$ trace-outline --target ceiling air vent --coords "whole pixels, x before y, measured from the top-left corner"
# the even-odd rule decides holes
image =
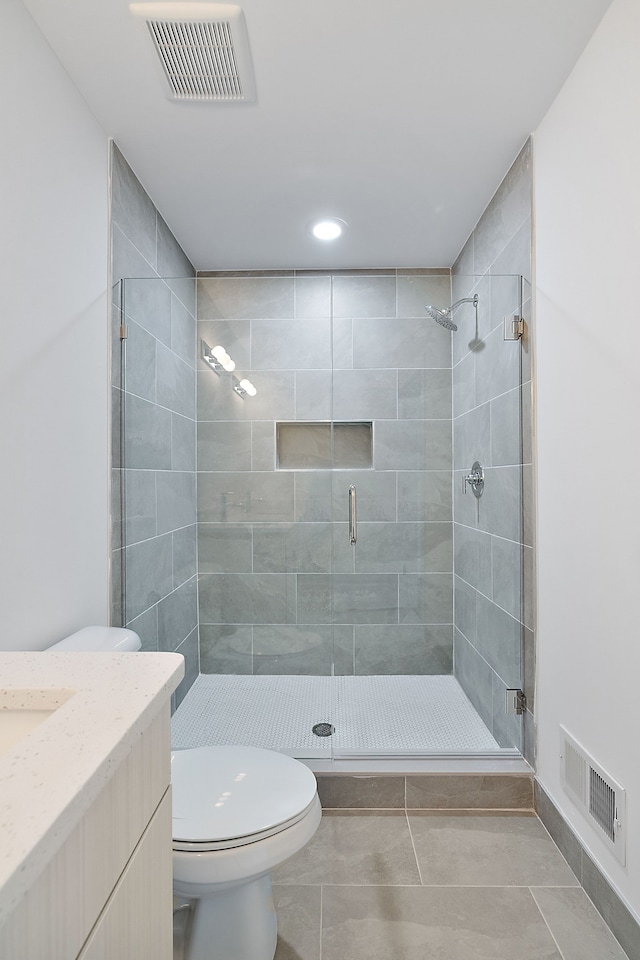
[[[146,23],[170,90],[170,99],[183,102],[251,102],[255,100],[255,86],[243,11],[238,5],[209,3],[131,3],[130,8],[132,14]]]
[[[626,854],[625,831],[626,794],[624,789],[597,764],[561,725],[561,778],[564,789],[590,822],[599,828],[600,836],[606,840],[621,863],[625,864]]]

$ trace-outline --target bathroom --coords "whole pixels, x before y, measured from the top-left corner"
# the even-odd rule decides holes
[[[535,355],[536,571],[536,645],[534,709],[525,714],[522,750],[535,763],[537,779],[634,915],[640,910],[634,861],[637,839],[632,827],[638,771],[634,761],[633,679],[638,663],[633,600],[638,565],[624,489],[637,466],[633,356],[639,333],[632,321],[634,267],[638,251],[631,215],[637,208],[637,185],[632,163],[638,132],[624,120],[639,81],[636,67],[625,58],[638,21],[632,4],[615,2],[582,55],[576,69],[532,131],[535,285],[535,320],[527,316]],[[14,240],[4,255],[11,331],[30,330],[29,337],[9,336],[4,362],[7,458],[17,468],[3,477],[6,630],[26,648],[41,648],[86,623],[108,621],[108,475],[107,332],[104,327],[107,214],[104,192],[107,160],[107,138],[20,4],[10,4],[5,14],[43,77],[48,77],[48,102],[8,88],[5,128],[16,147],[3,176],[16,185],[6,220]],[[563,793],[557,759],[560,723],[569,730],[627,790],[629,821],[627,865],[621,866],[590,830]],[[191,680],[198,671],[194,623],[180,634]],[[158,262],[158,275],[186,276],[186,263]],[[114,219],[129,257],[134,226]],[[516,261],[500,270],[505,276],[528,273]],[[524,136],[497,178],[496,187],[526,141]],[[159,256],[179,256],[161,237]],[[524,669],[523,684],[531,707],[532,679]],[[619,76],[604,69],[613,57],[621,66]],[[403,278],[383,274],[380,282],[400,284]],[[28,227],[23,213],[26,196],[31,210]],[[122,276],[140,273],[130,263]],[[25,92],[31,87],[15,66]],[[605,330],[615,316],[616,331]],[[177,611],[164,609],[168,622]],[[55,49],[55,29],[48,36]]]

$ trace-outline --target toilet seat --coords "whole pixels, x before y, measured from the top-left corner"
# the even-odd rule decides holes
[[[302,820],[314,810],[316,802],[316,781],[312,772],[297,760],[263,749],[234,746],[211,746],[178,751],[172,754],[173,824],[173,848],[180,851],[200,853],[244,846],[278,834]]]

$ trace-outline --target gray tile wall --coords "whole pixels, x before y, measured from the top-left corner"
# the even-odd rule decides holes
[[[527,142],[470,236],[452,269],[453,300],[478,293],[478,326],[472,305],[462,305],[455,315],[460,328],[453,338],[454,534],[455,601],[454,658],[456,676],[501,746],[524,747],[526,758],[533,762],[534,655],[532,498],[531,493],[531,319],[529,285],[531,274],[531,149]],[[503,317],[520,312],[521,290],[514,274],[525,278],[522,308],[527,324],[527,336],[521,343],[503,340]],[[505,689],[524,685],[528,703],[525,723],[504,713]],[[485,466],[485,489],[479,501],[470,493],[462,495],[462,479],[477,459]]]
[[[424,304],[449,305],[451,292],[449,272],[425,271],[365,271],[349,274],[312,273],[200,275],[198,282],[198,334],[212,347],[222,344],[236,363],[235,378],[247,377],[258,388],[256,397],[239,398],[230,374],[217,375],[200,359],[198,369],[198,535],[200,566],[201,663],[203,672],[321,674],[450,673],[452,668],[451,336],[425,317]],[[373,421],[373,468],[277,470],[276,425],[277,421]],[[347,490],[351,482],[358,488],[358,540],[354,549],[348,542]]]
[[[175,695],[179,703],[198,673],[199,663],[196,545],[195,271],[116,145],[112,145],[112,271],[114,290],[112,317],[112,372],[114,443],[113,484],[113,624],[130,626],[141,635],[144,650],[177,651],[186,657],[186,675]],[[122,368],[119,324],[127,323],[126,360]],[[124,403],[124,465],[120,461],[120,413]],[[122,517],[121,484],[124,489],[124,521]],[[126,572],[124,593],[121,570]]]

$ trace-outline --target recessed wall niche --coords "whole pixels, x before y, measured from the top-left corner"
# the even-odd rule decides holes
[[[372,440],[373,434],[371,422],[297,422],[280,422],[276,424],[276,447],[277,469],[295,469],[344,468],[372,469]]]

